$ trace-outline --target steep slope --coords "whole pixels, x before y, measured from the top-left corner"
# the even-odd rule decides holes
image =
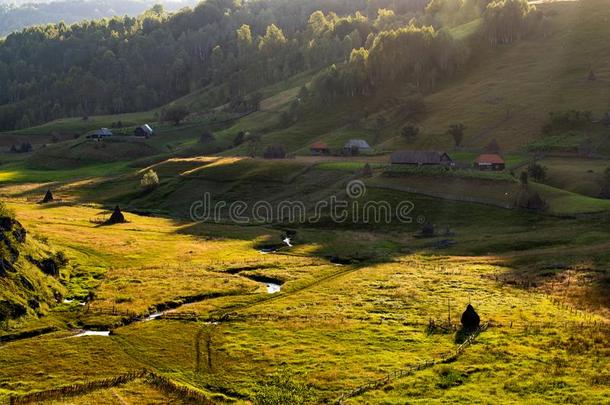
[[[45,313],[56,300],[64,295],[65,290],[58,280],[60,267],[66,264],[66,259],[62,254],[53,252],[46,244],[28,237],[27,232],[21,224],[8,212],[4,206],[0,204],[0,325],[7,325],[10,319],[20,318],[29,315],[37,316]]]

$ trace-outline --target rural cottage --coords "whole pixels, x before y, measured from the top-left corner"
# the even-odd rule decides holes
[[[482,154],[476,159],[475,166],[477,169],[485,171],[500,171],[505,169],[505,162],[502,157],[496,154]]]

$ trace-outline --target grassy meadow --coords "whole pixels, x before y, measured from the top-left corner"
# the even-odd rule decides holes
[[[7,333],[53,325],[56,332],[0,345],[0,397],[108,378],[145,368],[228,402],[255,399],[268,385],[269,376],[279,373],[308,388],[312,402],[334,401],[344,392],[414,364],[442,357],[456,348],[456,331],[428,331],[429,320],[457,322],[465,305],[472,302],[484,321],[493,324],[455,363],[437,366],[394,381],[383,389],[370,392],[349,401],[392,402],[407,395],[417,401],[443,400],[457,403],[474,389],[481,400],[490,395],[506,401],[571,400],[601,403],[607,390],[608,347],[607,302],[603,291],[607,253],[592,263],[589,248],[607,252],[608,229],[604,221],[596,226],[584,220],[552,220],[544,216],[519,214],[509,210],[447,201],[371,188],[368,199],[411,199],[418,214],[454,231],[456,244],[442,251],[434,248],[430,241],[414,238],[418,224],[369,228],[365,224],[334,229],[323,226],[298,228],[294,248],[282,248],[276,253],[262,254],[259,247],[280,242],[281,229],[267,226],[241,226],[207,223],[198,224],[126,213],[129,223],[100,227],[95,221],[109,213],[97,207],[60,203],[42,206],[16,200],[11,204],[32,238],[42,238],[67,255],[71,268],[61,274],[71,302],[60,304],[44,317],[10,323]],[[66,401],[102,400],[110,396],[162,403],[168,397],[143,380],[108,390],[99,390]],[[75,337],[78,329],[110,330],[112,335]],[[196,340],[210,338],[210,368],[206,351],[197,356]],[[262,281],[271,280],[281,285],[280,293],[268,294]],[[163,310],[168,313],[146,322],[144,316]],[[566,273],[583,281],[565,286]],[[206,324],[204,320],[228,316],[225,322]],[[345,257],[344,265],[332,264],[330,257]],[[132,323],[125,314],[142,316]],[[78,304],[93,297],[86,306]],[[503,226],[501,235],[493,232]]]
[[[28,271],[11,274],[12,285],[4,282],[4,261],[0,262],[0,311],[6,297],[30,295],[29,280],[48,283],[41,307],[0,323],[0,403],[86,404],[93,403],[378,404],[423,403],[610,403],[610,200],[599,198],[609,149],[607,128],[596,122],[578,130],[542,135],[550,112],[574,109],[598,116],[607,110],[609,7],[601,0],[539,4],[545,18],[539,33],[510,44],[482,50],[450,80],[439,82],[435,91],[417,94],[411,85],[398,85],[363,98],[352,97],[322,108],[306,105],[289,124],[280,122],[304,86],[310,89],[318,70],[307,71],[261,89],[260,109],[247,113],[232,112],[213,102],[230,89],[227,82],[200,88],[172,102],[192,112],[180,125],[158,122],[159,111],[65,119],[0,135],[0,198],[27,230],[28,245],[18,252]],[[336,198],[358,208],[379,203],[409,208],[406,219],[393,210],[386,221],[368,221],[365,211],[349,211],[343,221],[332,219],[329,210],[311,222],[320,202]],[[457,164],[457,168],[391,166],[390,152],[401,149],[447,150]],[[294,201],[302,202],[307,220],[294,222],[282,211],[262,220],[249,211],[243,224],[231,217],[229,205],[267,203],[273,208]],[[516,203],[524,188],[519,175],[534,160],[546,168],[546,178],[526,185],[546,203],[544,211],[518,209]],[[478,172],[471,164],[493,138],[500,144],[507,169],[500,172]],[[468,334],[461,329],[460,318],[468,303],[474,306],[486,328],[456,357],[452,357]],[[347,139],[364,138],[375,148],[371,153],[346,157],[339,153]],[[86,140],[86,132],[122,121],[124,134],[100,141]],[[67,260],[55,275],[43,275],[35,261],[60,252]],[[446,31],[458,41],[470,41],[482,24],[480,18]],[[192,209],[208,195],[212,204],[221,203],[219,216],[198,221]],[[153,124],[156,134],[146,141],[126,135],[144,121]],[[462,146],[455,147],[446,127],[459,121],[467,126]],[[289,154],[285,159],[263,159],[262,153],[268,145],[282,145]],[[597,146],[598,158],[577,157],[579,145],[588,138]],[[309,146],[316,141],[327,142],[334,156],[311,156]],[[4,153],[11,145],[27,140],[35,146],[31,153]],[[416,139],[408,143],[400,131],[409,122],[421,129]],[[127,222],[106,225],[115,205],[121,207]],[[234,142],[239,132],[261,135],[259,142]],[[364,193],[352,199],[345,187],[355,179]],[[145,188],[140,181],[152,169],[159,183]],[[418,101],[425,107],[413,113],[402,108]],[[52,190],[56,201],[41,204],[45,191]],[[593,68],[597,81],[584,80]],[[213,140],[201,136],[212,130]],[[362,172],[367,163],[373,173]]]

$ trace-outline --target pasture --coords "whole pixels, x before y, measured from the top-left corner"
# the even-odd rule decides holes
[[[98,208],[61,204],[44,207],[16,201],[12,206],[33,237],[43,238],[68,255],[71,271],[62,275],[72,303],[60,305],[45,318],[11,324],[13,330],[53,324],[59,331],[36,338],[19,340],[0,347],[0,395],[10,395],[111,378],[143,368],[211,395],[239,401],[255,398],[269,382],[269,376],[279,373],[307,387],[315,402],[334,400],[345,392],[415,364],[439,359],[456,348],[456,331],[429,330],[430,319],[439,324],[457,322],[465,305],[471,302],[490,326],[454,364],[438,365],[394,381],[382,390],[374,390],[352,400],[391,401],[408,394],[421,401],[439,397],[456,402],[476,388],[479,400],[493,394],[507,401],[534,401],[544,394],[562,402],[574,398],[600,402],[607,391],[608,343],[607,316],[603,299],[593,304],[598,281],[565,287],[562,275],[580,269],[593,275],[604,262],[586,264],[587,254],[573,255],[592,243],[586,238],[571,244],[572,252],[563,245],[574,235],[596,234],[596,245],[603,250],[606,228],[568,220],[551,223],[543,218],[516,216],[505,210],[462,206],[462,215],[472,221],[451,222],[452,215],[443,209],[428,211],[438,200],[411,196],[437,224],[452,223],[458,244],[443,252],[392,226],[385,231],[299,228],[296,246],[261,255],[259,246],[280,242],[281,231],[272,227],[201,224],[127,214],[128,223],[103,227],[90,221],[105,213]],[[110,394],[162,402],[166,394],[139,380],[115,388],[93,391],[84,398],[105,398]],[[533,278],[519,269],[549,268],[549,257],[558,272]],[[74,337],[73,329],[113,330],[110,336]],[[282,285],[280,293],[268,294],[260,279],[272,279]],[[537,242],[522,231],[533,225],[543,230]],[[356,258],[342,266],[329,262],[331,256]],[[210,351],[197,351],[200,336],[210,340]],[[145,316],[158,311],[168,311],[154,320],[144,321]],[[218,324],[206,324],[203,320],[229,316]],[[94,290],[93,300],[85,306],[77,305],[89,295]],[[491,234],[500,225],[506,229],[501,236]],[[126,319],[126,313],[140,316],[135,322]],[[371,198],[384,197],[373,188]],[[562,239],[551,242],[562,229]]]

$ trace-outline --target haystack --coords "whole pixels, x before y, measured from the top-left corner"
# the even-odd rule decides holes
[[[54,201],[54,198],[52,193],[50,189],[48,189],[42,201],[42,203],[48,203]]]
[[[467,308],[463,313],[461,317],[461,321],[463,328],[469,330],[473,330],[479,328],[480,324],[480,318],[479,316],[471,304],[468,304]]]
[[[117,224],[120,223],[124,223],[126,222],[125,218],[120,209],[118,205],[114,208],[113,212],[110,217],[106,222],[107,225]]]

